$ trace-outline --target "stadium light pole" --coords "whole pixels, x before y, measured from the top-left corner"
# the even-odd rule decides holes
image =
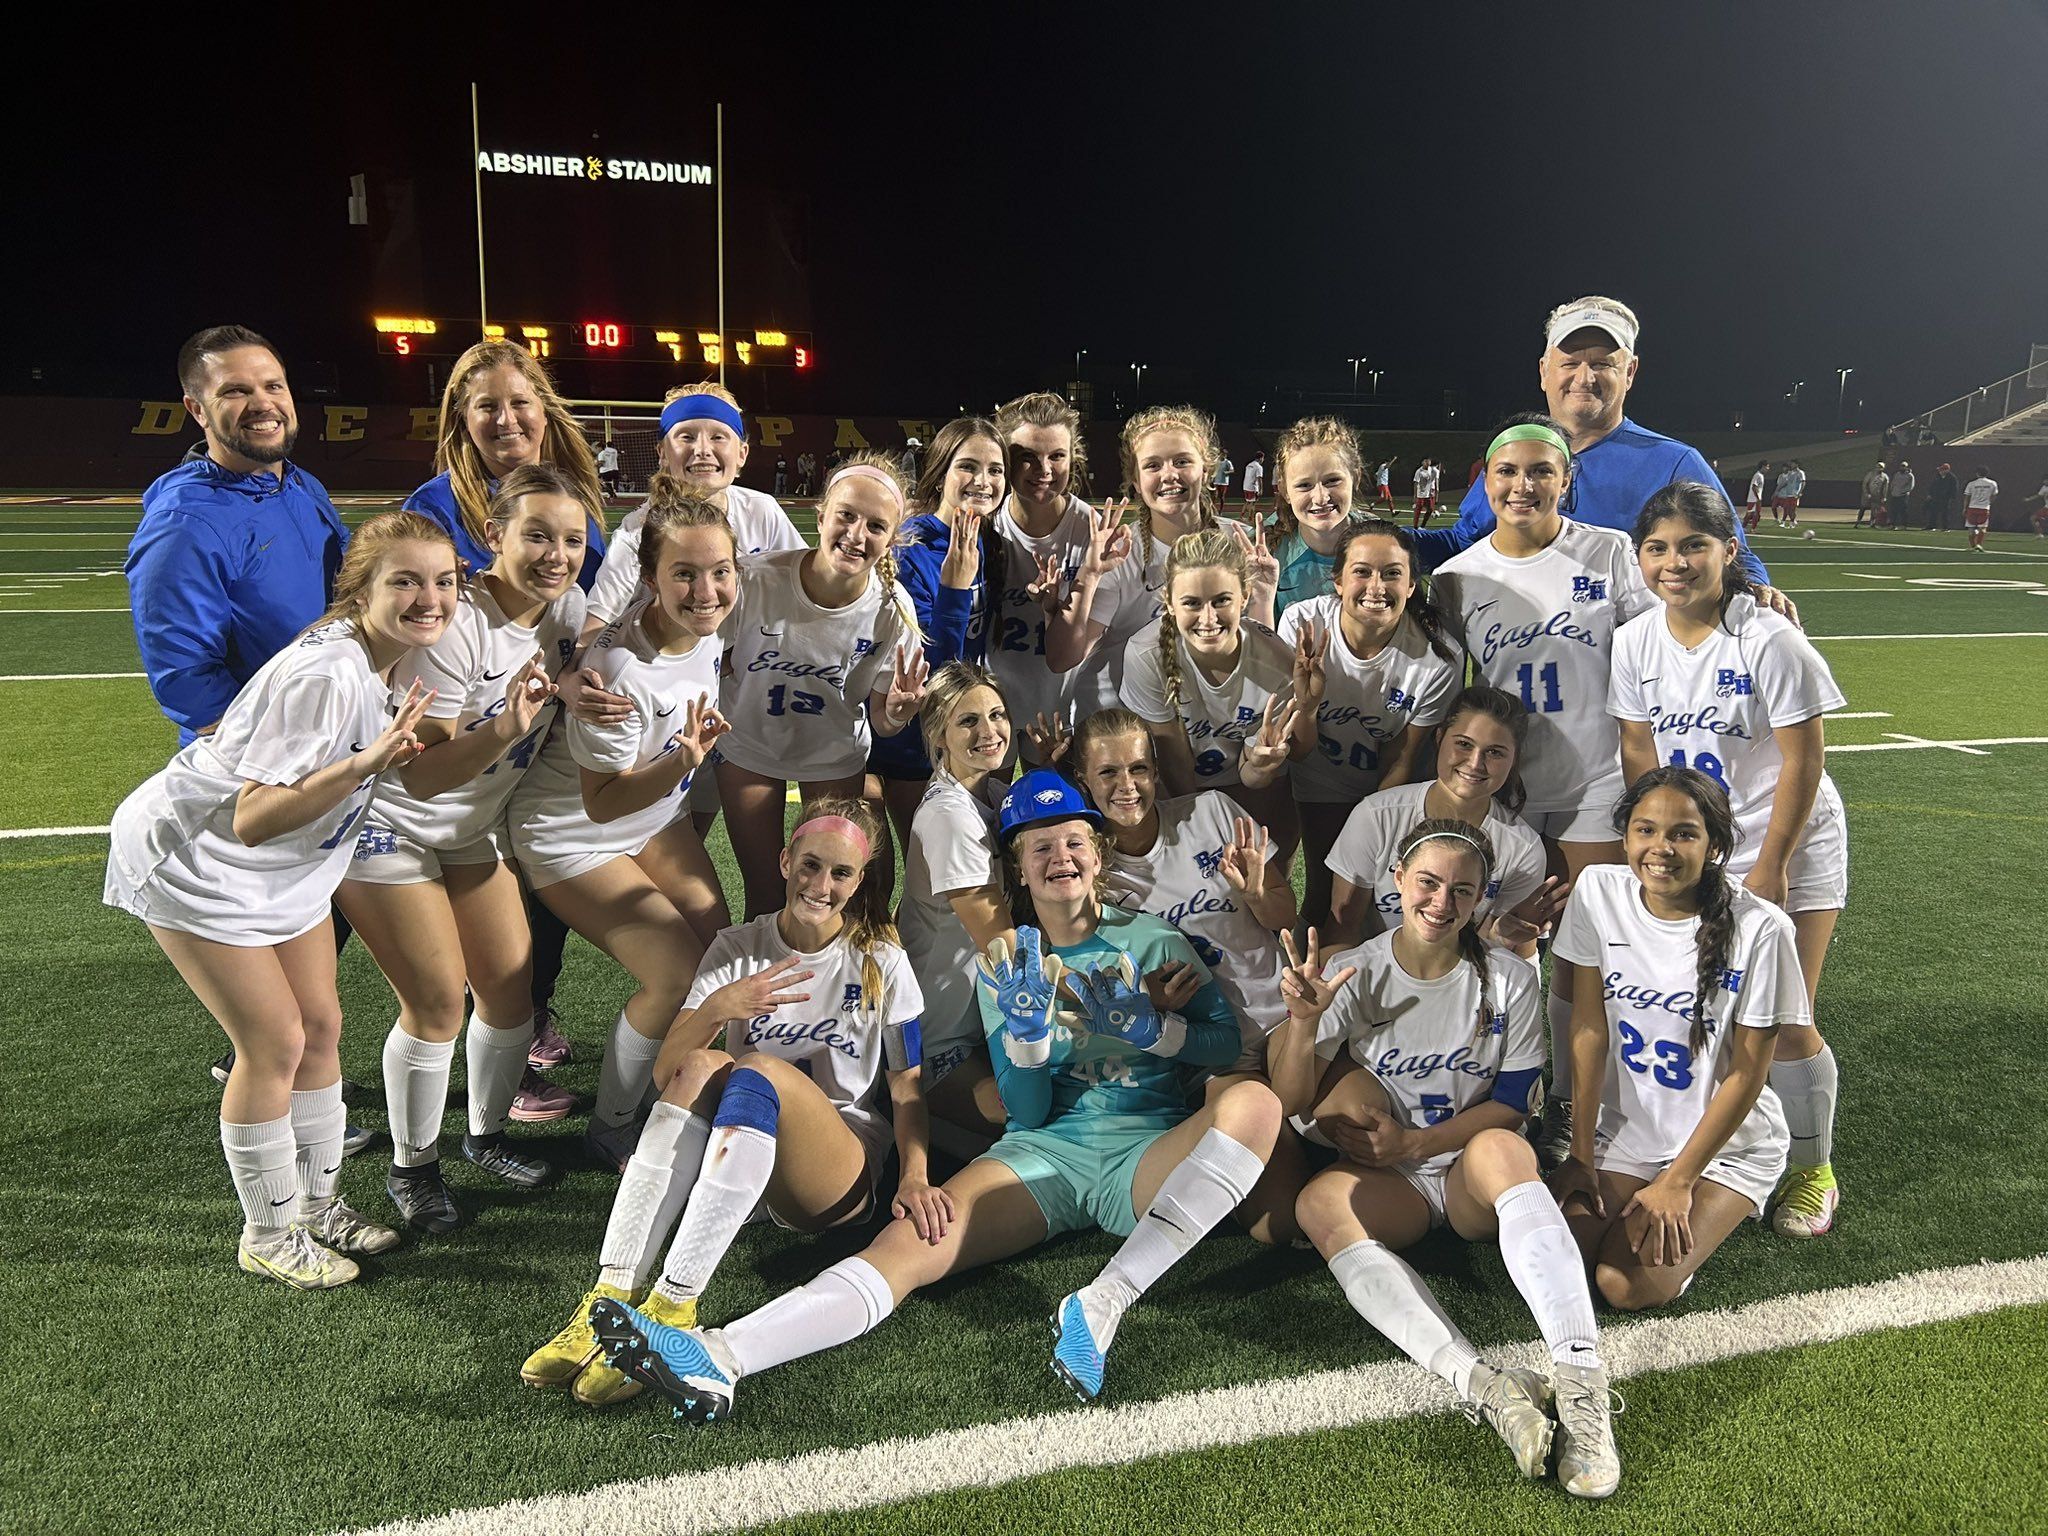
[[[1135,362],[1131,365],[1134,372],[1134,397],[1141,396],[1142,392],[1142,374],[1149,365]]]
[[[1087,348],[1078,348],[1075,353],[1074,378],[1078,381],[1081,375],[1081,361],[1087,354]]]
[[[1371,381],[1372,394],[1376,397],[1379,379],[1383,376],[1384,370],[1369,370],[1368,376]]]
[[[1359,377],[1360,366],[1369,360],[1363,356],[1345,359],[1353,367],[1353,395],[1356,396]]]
[[[1846,379],[1854,371],[1853,367],[1840,367],[1835,370],[1838,377],[1838,425],[1840,425],[1845,403]]]
[[[476,82],[471,81],[473,145],[472,163],[474,175],[479,286],[479,337],[484,334],[483,328],[488,324],[487,292],[486,288],[481,179],[482,163],[480,145],[480,124],[478,87]]]
[[[727,351],[725,297],[725,253],[723,233],[723,160],[722,101],[715,107],[715,152],[718,334],[719,338],[719,383],[725,386]]]

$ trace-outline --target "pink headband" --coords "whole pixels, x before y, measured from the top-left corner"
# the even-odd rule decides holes
[[[907,510],[902,490],[895,479],[882,470],[871,465],[862,463],[844,465],[830,476],[824,488],[823,495],[829,495],[832,486],[841,480],[852,477],[862,477],[872,479],[886,488],[899,514]]]
[[[863,865],[871,858],[871,847],[867,837],[858,824],[848,818],[834,815],[812,817],[798,825],[791,834],[790,841],[792,848],[797,839],[809,832],[824,832],[837,834],[852,842],[859,851]]]

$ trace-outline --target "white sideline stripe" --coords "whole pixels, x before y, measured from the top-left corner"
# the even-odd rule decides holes
[[[83,608],[53,607],[10,609],[0,609],[0,617],[13,616],[35,616],[49,614],[118,613],[131,613],[131,608],[124,607],[87,607]],[[27,593],[11,593],[6,595],[34,595]]]
[[[1958,740],[1933,740],[1898,733],[1886,732],[1893,740],[1884,742],[1842,745],[1829,744],[1828,753],[1862,752],[1900,750],[1947,749],[1966,755],[1987,756],[1992,754],[1979,749],[1992,746],[2031,744],[2048,744],[2048,737],[2025,737]]]
[[[1816,643],[1840,641],[1981,639],[2028,638],[2048,638],[2048,632],[1976,632],[1953,633],[1903,634],[1810,635],[1809,639]]]
[[[1446,1410],[1452,1401],[1448,1387],[1403,1359],[1232,1388],[1182,1394],[1121,1408],[1085,1409],[646,1480],[370,1527],[362,1536],[575,1536],[588,1531],[658,1530],[668,1536],[742,1528],[801,1516],[845,1512],[968,1487],[989,1487],[1056,1470],[1118,1464]],[[2048,1255],[1911,1274],[1867,1285],[1803,1292],[1734,1309],[1626,1322],[1602,1331],[1601,1354],[1616,1379],[2048,1301]],[[1494,1354],[1533,1366],[1548,1363],[1541,1344],[1525,1343]]]
[[[1828,720],[1846,720],[1892,718],[1891,712],[1875,711],[1862,711],[1860,712],[1843,712],[1827,714],[1824,718]]]
[[[111,831],[108,825],[93,826],[45,827],[40,828],[0,829],[0,840],[18,840],[75,836],[105,836]]]
[[[1886,589],[1887,599],[1897,596],[1933,592],[1953,593],[1962,592],[2022,593],[2039,590],[2038,584],[2019,584],[2012,586],[1987,587],[1983,586],[1950,587],[1910,585]],[[1800,588],[1782,587],[1777,590],[1793,596],[1811,594],[1840,594],[1873,595],[1874,588]]]
[[[1775,542],[1800,543],[1823,543],[1872,549],[1915,549],[1961,554],[1964,546],[1960,542],[1954,546],[1899,542],[1895,540],[1843,537],[1817,533],[1815,540],[1805,540],[1795,534],[1775,533],[1766,536]],[[2025,551],[2001,550],[2005,558],[2022,559],[2048,559],[2048,555],[2039,555]],[[1817,529],[1829,525],[1816,525]]]
[[[0,675],[0,683],[13,683],[67,680],[94,680],[137,679],[147,676],[142,672],[105,672],[100,673],[44,674],[24,674]]]

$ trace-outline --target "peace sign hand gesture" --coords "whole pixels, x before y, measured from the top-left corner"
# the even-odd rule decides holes
[[[940,564],[940,585],[955,590],[970,590],[981,570],[981,539],[982,513],[965,508],[956,508],[952,515],[946,552]]]
[[[1234,817],[1233,837],[1222,853],[1220,869],[1230,887],[1244,898],[1247,906],[1256,906],[1265,893],[1270,851],[1270,838],[1267,829],[1246,817]]]
[[[500,739],[508,744],[520,740],[531,730],[543,706],[556,694],[557,688],[545,669],[546,652],[537,650],[527,664],[518,670],[507,684],[505,692],[506,706],[492,723]]]
[[[1323,957],[1316,928],[1310,927],[1306,933],[1307,948],[1305,957],[1297,951],[1291,933],[1283,931],[1280,936],[1288,963],[1283,970],[1281,988],[1290,1017],[1312,1023],[1327,1010],[1344,984],[1358,974],[1356,965],[1348,965],[1328,979],[1322,975]]]
[[[711,703],[707,695],[701,694],[687,703],[683,723],[670,737],[664,749],[677,752],[685,765],[684,773],[693,773],[701,765],[718,736],[731,728]]]
[[[1231,530],[1246,560],[1249,578],[1248,607],[1253,612],[1271,613],[1271,600],[1276,596],[1280,571],[1278,558],[1267,545],[1265,524],[1262,518],[1255,518],[1252,534],[1248,536],[1241,524],[1233,524]]]
[[[1332,630],[1327,627],[1319,628],[1312,623],[1303,625],[1297,635],[1292,661],[1292,678],[1296,699],[1312,707],[1322,701],[1326,687],[1326,665]]]
[[[1243,745],[1239,768],[1240,781],[1248,788],[1262,788],[1272,783],[1284,769],[1292,748],[1292,735],[1298,712],[1296,702],[1273,697],[1268,697],[1260,731]]]
[[[350,760],[359,777],[369,777],[410,762],[424,749],[414,732],[438,691],[427,689],[415,678],[389,726],[366,747],[356,752]]]
[[[893,735],[905,727],[916,715],[924,700],[930,668],[921,648],[898,644],[883,711],[886,728],[883,734]]]

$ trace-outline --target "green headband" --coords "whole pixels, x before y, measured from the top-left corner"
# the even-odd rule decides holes
[[[1562,454],[1568,468],[1572,462],[1572,452],[1568,441],[1552,427],[1536,422],[1523,422],[1505,428],[1490,444],[1485,455],[1485,460],[1489,465],[1497,452],[1503,447],[1514,442],[1535,441],[1544,443],[1555,448]]]

